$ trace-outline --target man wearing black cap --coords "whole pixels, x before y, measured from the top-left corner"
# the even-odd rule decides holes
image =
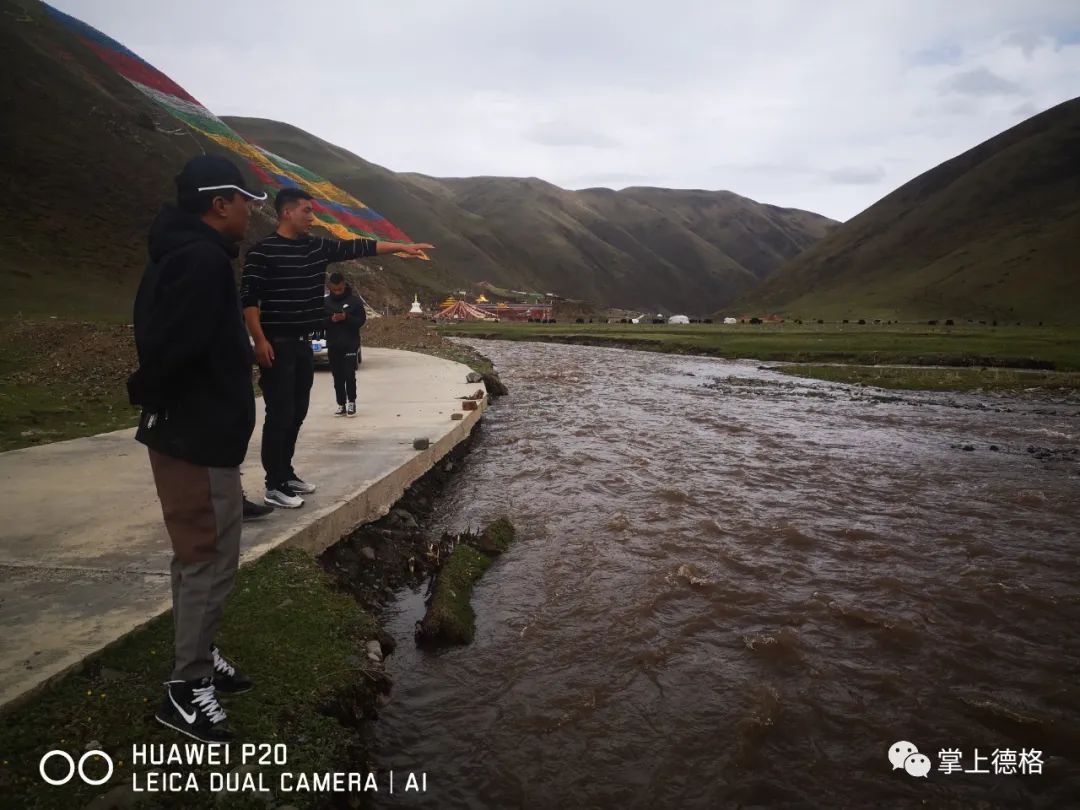
[[[327,264],[389,253],[421,254],[433,245],[388,243],[365,238],[343,241],[310,236],[316,222],[313,196],[300,188],[290,187],[279,190],[274,201],[279,223],[275,232],[252,246],[247,253],[241,283],[241,299],[246,322],[255,344],[256,358],[261,368],[259,382],[266,410],[261,449],[266,478],[266,503],[280,508],[298,508],[305,502],[301,496],[315,491],[315,485],[300,478],[292,466],[298,433],[307,413],[314,374],[313,355],[309,334],[324,329],[326,314],[324,304]]]
[[[148,235],[150,259],[139,287],[134,308],[134,331],[140,366],[128,381],[131,402],[143,408],[135,438],[149,448],[150,464],[174,554],[171,565],[174,629],[174,668],[155,719],[167,726],[202,741],[226,742],[234,738],[216,695],[242,693],[254,684],[223,657],[213,643],[226,600],[233,587],[238,562],[242,514],[240,470],[256,418],[250,368],[254,360],[242,318],[232,265],[250,218],[249,202],[267,198],[254,192],[233,163],[222,157],[204,155],[190,160],[176,178],[177,206],[164,205]]]

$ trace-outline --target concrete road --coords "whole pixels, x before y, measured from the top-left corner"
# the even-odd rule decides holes
[[[126,430],[0,454],[0,482],[4,495],[0,533],[0,706],[15,700],[168,609],[170,548],[144,447],[133,440],[134,430]],[[484,389],[483,383],[466,384],[467,366],[422,354],[366,347],[358,381],[358,415],[354,418],[336,417],[331,374],[317,370],[310,411],[298,441],[295,464],[298,474],[319,487],[300,510],[279,510],[260,522],[244,524],[241,561],[247,562],[281,544],[299,545],[313,552],[321,551],[359,525],[381,517],[409,486],[470,433],[484,410],[462,411],[460,398]],[[263,406],[257,401],[259,419],[243,469],[245,490],[251,499],[262,502],[263,474],[259,458]],[[424,436],[432,442],[428,451],[413,450],[413,440]],[[461,422],[450,419],[456,411],[465,414]]]

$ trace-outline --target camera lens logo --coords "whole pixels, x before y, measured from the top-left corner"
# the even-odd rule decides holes
[[[76,772],[85,783],[93,786],[102,785],[112,777],[114,770],[113,762],[110,756],[103,751],[95,749],[87,751],[80,757],[77,766],[72,756],[65,751],[56,749],[48,752],[39,761],[39,771],[43,780],[52,785],[57,786],[67,784],[74,776]],[[95,755],[103,760],[108,768],[105,776],[99,779],[94,779],[87,775],[85,768],[87,760]],[[46,774],[46,763],[53,758],[59,758],[65,760],[68,766],[66,777],[55,779]]]
[[[919,753],[917,748],[914,744],[907,741],[897,741],[889,748],[888,755],[889,760],[893,767],[893,770],[902,769],[912,776],[925,778],[931,769],[930,759],[926,756]]]

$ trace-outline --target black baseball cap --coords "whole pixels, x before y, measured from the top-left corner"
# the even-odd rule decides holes
[[[227,158],[215,155],[201,155],[189,160],[175,179],[179,198],[189,198],[212,192],[236,191],[253,200],[265,200],[268,195],[264,192],[260,194],[250,190],[252,186],[244,177],[239,168]]]

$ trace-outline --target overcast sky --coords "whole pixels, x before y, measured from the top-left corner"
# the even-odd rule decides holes
[[[566,188],[640,185],[731,190],[759,201],[802,208],[846,220],[910,178],[1048,107],[1080,94],[1080,0],[760,0],[749,2],[663,0],[603,2],[584,0],[311,0],[189,0],[181,4],[135,0],[53,0],[53,4],[106,32],[169,75],[218,115],[244,115],[284,120],[393,170],[444,176],[501,175],[536,176]]]

